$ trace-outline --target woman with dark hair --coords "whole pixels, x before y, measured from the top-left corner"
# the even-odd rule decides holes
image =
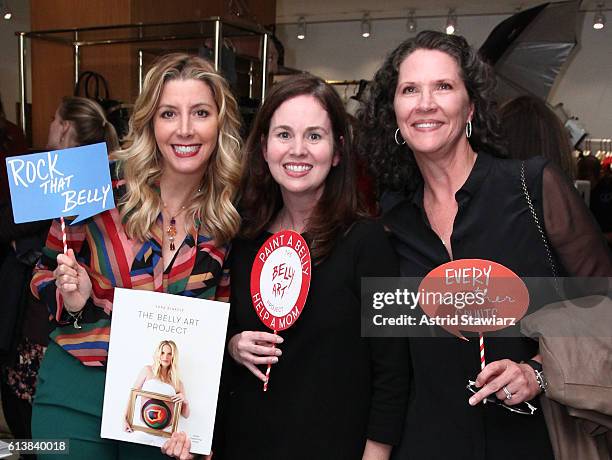
[[[397,275],[397,260],[381,225],[363,218],[355,186],[355,162],[348,119],[336,91],[317,77],[301,75],[276,84],[258,113],[247,143],[241,202],[243,221],[240,238],[233,242],[231,304],[228,351],[234,361],[230,393],[225,405],[226,422],[222,429],[226,449],[215,453],[215,458],[322,459],[387,458],[393,445],[399,441],[407,396],[403,390],[408,381],[406,341],[394,339],[364,339],[360,333],[360,285],[362,277]],[[299,320],[290,328],[276,335],[266,331],[252,305],[249,288],[251,268],[257,251],[270,235],[286,228],[301,233],[308,243],[313,261],[313,270],[308,298]],[[262,393],[265,365],[272,363],[272,383],[267,393]]]
[[[362,123],[359,148],[376,175],[385,223],[392,234],[392,241],[400,257],[401,276],[420,277],[450,260],[472,258],[487,259],[504,265],[521,277],[552,276],[554,264],[562,275],[587,276],[611,276],[612,264],[602,238],[581,199],[561,171],[542,157],[523,162],[503,159],[493,96],[494,82],[492,72],[462,37],[426,30],[399,45],[387,58],[373,80],[369,99],[359,116]],[[541,410],[530,416],[513,413],[526,401],[531,401],[546,388],[536,341],[525,338],[484,338],[488,364],[481,372],[478,340],[463,341],[439,329],[439,337],[409,338],[413,377],[402,444],[394,452],[394,458],[440,459],[444,458],[479,459],[552,458],[552,450]],[[467,380],[476,380],[477,394],[466,391]],[[485,398],[502,404],[480,404]]]
[[[572,155],[569,135],[560,120],[544,101],[534,96],[524,95],[513,99],[503,104],[499,111],[502,131],[506,147],[511,157],[523,160],[536,156],[541,156],[558,165],[563,172],[573,181],[576,177],[576,162]]]

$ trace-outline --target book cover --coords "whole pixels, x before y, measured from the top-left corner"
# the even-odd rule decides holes
[[[195,454],[210,454],[229,309],[229,303],[219,302],[140,290],[115,288],[101,432],[103,438],[160,446],[176,431],[185,431],[192,441],[191,452]]]

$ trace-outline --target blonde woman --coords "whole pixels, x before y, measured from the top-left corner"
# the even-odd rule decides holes
[[[208,61],[184,54],[172,54],[161,58],[147,74],[142,93],[136,101],[124,149],[114,153],[113,181],[118,208],[100,214],[68,229],[68,254],[62,254],[61,228],[57,221],[51,228],[45,251],[32,283],[33,292],[45,301],[60,326],[54,333],[41,370],[37,397],[34,404],[33,436],[37,438],[71,438],[71,450],[86,458],[153,458],[162,452],[150,447],[99,438],[104,382],[114,287],[143,289],[202,298],[222,300],[227,299],[228,276],[223,267],[231,239],[239,229],[239,215],[233,204],[240,176],[239,110],[227,84]],[[54,422],[63,419],[61,426]]]
[[[172,402],[182,402],[180,414],[183,418],[188,418],[190,414],[190,408],[189,403],[185,395],[185,391],[183,383],[180,378],[178,362],[178,349],[175,342],[170,340],[163,340],[157,346],[153,357],[154,359],[153,365],[146,365],[140,372],[132,388],[140,390],[153,392],[167,395],[172,397]],[[132,428],[129,424],[126,412],[126,418],[124,427],[126,431],[131,432]],[[140,405],[136,405],[134,415],[140,412]]]
[[[106,141],[108,153],[114,152],[119,149],[119,141],[114,127],[107,119],[101,106],[93,100],[81,97],[71,96],[65,96],[61,101],[50,124],[48,136],[47,147],[54,150],[86,145]]]

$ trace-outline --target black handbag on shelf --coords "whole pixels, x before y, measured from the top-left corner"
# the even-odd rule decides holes
[[[103,109],[109,122],[113,125],[120,140],[128,133],[129,127],[129,122],[132,106],[131,104],[126,104],[118,100],[111,99],[106,79],[101,74],[91,71],[85,71],[80,74],[75,90],[74,95],[88,98],[96,101]]]

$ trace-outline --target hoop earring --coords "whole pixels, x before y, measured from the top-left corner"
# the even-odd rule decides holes
[[[466,137],[469,138],[471,137],[472,133],[472,125],[471,120],[468,120],[466,124],[465,131]]]
[[[399,129],[400,128],[396,129],[394,136],[395,141],[397,145],[402,145],[406,144],[406,141],[404,139],[403,142],[399,142],[397,136],[400,131]]]

